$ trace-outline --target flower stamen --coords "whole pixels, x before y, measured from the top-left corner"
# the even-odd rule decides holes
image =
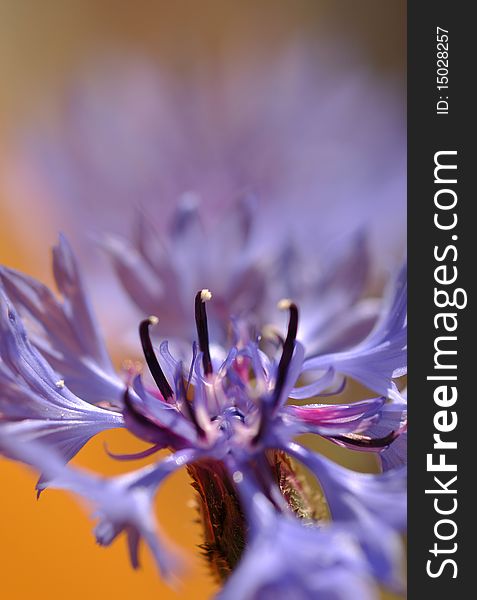
[[[157,317],[152,316],[142,321],[139,326],[139,333],[143,351],[147,365],[156,384],[164,399],[169,402],[173,397],[173,391],[166,378],[162,370],[155,354],[150,336],[149,329],[151,325],[155,325],[158,321]]]
[[[381,438],[371,438],[371,437],[353,433],[330,437],[331,440],[342,442],[358,447],[369,448],[386,448],[399,436],[399,432],[391,431],[389,434]]]
[[[282,390],[285,383],[286,377],[292,358],[294,350],[298,327],[298,317],[299,315],[297,305],[289,299],[283,299],[278,304],[278,308],[281,310],[289,310],[289,320],[286,339],[283,344],[283,349],[277,371],[277,377],[275,387],[275,392],[273,405],[276,405],[281,395]]]
[[[282,354],[277,369],[276,381],[270,404],[265,404],[262,409],[262,413],[259,426],[258,431],[254,437],[254,443],[258,442],[261,438],[268,421],[269,415],[278,406],[286,380],[288,371],[293,355],[298,327],[298,318],[299,314],[297,305],[290,300],[284,299],[277,304],[280,310],[289,310],[289,320],[286,338],[283,344]]]
[[[203,355],[203,366],[205,375],[210,375],[213,371],[212,363],[210,354],[207,315],[205,307],[205,303],[212,298],[211,292],[207,289],[203,289],[196,293],[195,302],[195,316],[199,347]]]

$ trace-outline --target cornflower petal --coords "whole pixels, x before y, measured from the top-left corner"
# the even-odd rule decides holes
[[[384,472],[403,467],[407,464],[407,432],[403,431],[391,445],[383,450],[379,455],[382,467]]]
[[[379,597],[377,588],[370,574],[370,570],[363,552],[352,536],[340,530],[326,527],[306,526],[293,517],[274,515],[272,522],[262,527],[251,542],[237,568],[218,595],[217,600],[287,600],[291,598],[303,600],[372,600]]]
[[[303,371],[320,370],[326,369],[331,366],[339,373],[345,374],[359,381],[372,390],[385,396],[391,386],[392,378],[404,375],[407,357],[406,348],[407,325],[406,320],[407,270],[405,265],[401,270],[384,305],[381,317],[368,337],[357,346],[346,351],[313,357],[306,360],[303,365]]]
[[[363,511],[378,518],[382,522],[398,530],[404,529],[406,522],[406,468],[401,468],[377,475],[352,471],[336,464],[321,456],[293,442],[282,449],[301,462],[312,471],[320,482],[328,502],[334,520],[351,522],[361,518],[361,513],[357,515],[357,511]]]
[[[360,540],[361,547],[367,556],[375,577],[397,591],[402,592],[403,585],[400,558],[402,554],[402,544],[398,533],[406,527],[406,468],[401,468],[378,475],[354,472],[331,462],[327,459],[302,447],[295,443],[289,443],[284,450],[308,467],[317,478],[325,494],[334,524],[340,526]]]
[[[113,235],[108,235],[100,243],[109,256],[122,285],[133,302],[146,314],[160,314],[163,321],[162,335],[180,341],[193,340],[194,326],[188,304],[189,298],[206,284],[214,289],[215,302],[212,308],[212,332],[219,341],[225,340],[230,315],[251,314],[260,310],[265,298],[267,271],[262,263],[248,253],[250,221],[245,201],[238,201],[232,206],[230,211],[212,231],[206,233],[201,220],[197,201],[190,192],[182,197],[173,216],[163,245],[158,243],[159,234],[143,213],[138,213],[136,230],[140,232],[132,241]]]
[[[235,479],[250,526],[248,545],[239,565],[217,597],[221,600],[251,600],[299,598],[304,600],[321,599],[347,600],[351,597],[366,600],[378,597],[368,561],[357,540],[340,527],[328,524],[318,526],[299,519],[288,513],[279,513],[263,493],[247,465],[230,461],[229,468],[236,473]]]
[[[171,404],[159,399],[148,392],[144,386],[140,377],[138,376],[134,379],[133,386],[135,395],[131,397],[133,404],[137,410],[160,428],[170,432],[170,434],[193,443],[197,437],[196,431],[191,423],[178,409],[176,405]]]
[[[382,451],[379,455],[383,471],[386,471],[407,465],[407,390],[400,392],[394,384],[388,392],[391,403],[385,406],[386,410],[382,415],[383,419],[377,423],[376,427],[380,427],[385,422],[394,421],[394,423],[398,423],[400,434],[394,443]],[[374,427],[372,433],[377,432]]]
[[[0,289],[0,381],[2,392],[0,396],[0,424],[7,427],[12,434],[17,431],[28,439],[42,438],[60,451],[64,461],[69,461],[91,437],[104,430],[124,426],[122,414],[95,406],[74,395],[57,375],[37,349],[30,343],[21,319],[10,303],[4,292]]]
[[[367,431],[370,425],[382,411],[385,402],[384,398],[380,397],[344,405],[336,405],[314,404],[298,406],[294,405],[288,405],[284,407],[284,413],[288,416],[292,417],[293,421],[299,425],[299,433],[315,433],[325,436],[329,436],[352,432]]]
[[[296,400],[308,398],[318,395],[331,386],[335,378],[335,371],[333,367],[329,367],[323,375],[314,382],[305,386],[295,387],[289,392],[289,398]]]
[[[175,294],[179,284],[175,275],[172,286],[169,280],[171,275],[162,273],[158,275],[155,269],[132,243],[124,238],[108,234],[100,243],[110,259],[113,267],[124,289],[142,313],[147,315],[159,313],[164,326],[163,335],[189,339],[193,330],[193,325],[191,321],[185,322],[182,316],[186,313],[186,309],[182,305],[182,298]]]
[[[107,478],[102,478],[78,469],[65,466],[57,453],[41,444],[28,441],[17,435],[13,436],[4,427],[0,425],[0,451],[12,458],[25,463],[42,472],[48,483],[40,484],[40,490],[47,486],[51,489],[63,489],[81,496],[89,503],[95,506],[95,516],[99,521],[95,528],[95,534],[99,544],[108,546],[124,531],[128,537],[128,544],[132,566],[139,567],[138,546],[142,538],[148,545],[163,576],[170,580],[177,570],[179,563],[177,552],[165,547],[161,540],[158,526],[154,516],[153,503],[155,494],[164,479],[179,468],[199,458],[199,453],[190,449],[177,452],[160,462],[130,474]]]
[[[363,229],[333,245],[325,254],[326,260],[316,274],[309,275],[309,260],[307,256],[297,256],[293,248],[288,249],[289,257],[279,262],[278,279],[285,282],[284,296],[295,298],[299,303],[301,314],[301,322],[298,333],[298,338],[306,348],[308,357],[347,349],[360,342],[371,330],[377,318],[379,303],[369,300],[360,300],[368,283],[370,271],[370,260],[366,231]]]
[[[64,236],[60,235],[59,243],[53,250],[53,270],[57,286],[62,296],[61,301],[44,285],[34,279],[14,270],[0,267],[0,281],[4,286],[6,292],[20,314],[28,323],[31,341],[60,375],[57,379],[64,379],[72,390],[84,400],[93,404],[104,402],[120,406],[124,385],[115,372],[97,326],[72,249]]]

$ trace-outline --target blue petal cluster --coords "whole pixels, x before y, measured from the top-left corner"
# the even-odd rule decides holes
[[[54,487],[68,489],[92,502],[99,520],[95,533],[99,544],[110,545],[122,531],[127,535],[132,564],[137,567],[139,541],[147,543],[164,577],[173,578],[178,562],[177,554],[162,537],[153,512],[154,497],[165,477],[181,467],[208,461],[223,467],[238,496],[245,520],[246,544],[242,558],[218,596],[228,600],[276,598],[372,598],[377,592],[376,581],[397,590],[402,588],[400,532],[405,528],[406,490],[405,460],[406,400],[393,381],[406,373],[406,272],[404,267],[392,282],[378,314],[357,309],[361,281],[359,252],[352,252],[351,274],[344,266],[321,274],[308,293],[319,290],[331,307],[308,328],[300,325],[299,306],[290,300],[281,301],[280,308],[288,313],[288,324],[280,332],[280,322],[267,323],[265,309],[273,286],[265,286],[270,267],[258,271],[256,258],[249,261],[241,246],[247,238],[245,227],[233,254],[244,253],[224,286],[221,269],[217,272],[218,306],[208,315],[206,306],[215,306],[209,290],[200,288],[196,270],[188,281],[194,244],[177,245],[167,257],[152,253],[145,234],[139,260],[126,260],[132,253],[108,244],[123,284],[144,310],[158,312],[160,318],[148,317],[139,324],[139,336],[149,373],[118,374],[113,367],[97,327],[72,250],[62,236],[53,254],[53,271],[61,298],[32,278],[6,268],[0,269],[0,452],[28,464],[43,473],[37,488]],[[153,445],[143,456],[168,447],[173,454],[142,469],[108,479],[85,473],[66,464],[90,438],[103,430],[122,426]],[[281,451],[306,468],[322,488],[332,519],[316,522],[296,516],[270,473],[269,451]],[[304,433],[319,435],[337,445],[378,454],[384,470],[381,474],[358,473],[338,465],[302,444],[298,437]],[[372,397],[353,403],[295,404],[299,400],[344,393],[348,377],[367,387]],[[195,336],[188,358],[170,352],[167,340],[157,346],[150,334],[160,328],[184,342]],[[175,223],[179,238],[192,231],[195,215],[189,210]],[[142,279],[164,285],[168,294],[143,293]],[[185,296],[195,287],[190,297],[190,317],[185,318]],[[219,238],[219,249],[210,241],[211,256],[216,256],[224,240]],[[353,248],[363,248],[360,236],[351,243]],[[220,234],[230,236],[236,225]],[[335,336],[332,316],[337,319]],[[347,323],[338,316],[347,313]]]

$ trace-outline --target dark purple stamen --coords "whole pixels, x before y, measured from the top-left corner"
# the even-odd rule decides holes
[[[283,344],[283,349],[277,371],[277,377],[275,387],[274,406],[278,401],[284,386],[286,378],[293,354],[294,350],[298,327],[298,307],[292,302],[286,301],[282,301],[278,307],[282,308],[286,307],[289,311],[289,320],[287,334],[286,338]]]
[[[289,309],[289,321],[286,339],[283,343],[283,348],[282,353],[277,370],[277,376],[271,405],[267,403],[263,404],[262,414],[259,429],[254,438],[255,443],[261,438],[268,419],[267,413],[275,408],[278,404],[286,379],[288,371],[293,355],[298,327],[298,309],[295,303],[287,300],[284,300],[279,303],[279,309]]]
[[[367,448],[384,448],[390,445],[398,436],[400,432],[391,431],[387,436],[380,438],[370,438],[370,437],[357,434],[351,434],[331,437],[330,439],[358,447]]]
[[[150,317],[140,322],[139,331],[143,352],[148,366],[152,376],[156,384],[164,399],[168,400],[173,398],[173,391],[166,378],[162,370],[155,354],[149,332],[150,326],[157,323],[157,319],[154,317]]]
[[[195,318],[198,337],[199,347],[203,355],[203,365],[205,375],[210,375],[213,371],[209,345],[209,339],[207,317],[205,306],[205,302],[211,298],[211,295],[209,291],[204,289],[199,291],[196,295],[195,300]]]

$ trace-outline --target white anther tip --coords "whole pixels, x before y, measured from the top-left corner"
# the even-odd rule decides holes
[[[203,289],[201,292],[201,301],[204,302],[210,301],[212,297],[212,293],[207,289]]]
[[[151,325],[156,325],[159,321],[158,317],[152,315],[148,317],[148,320]]]
[[[286,298],[281,300],[280,300],[277,305],[278,309],[284,311],[290,309],[290,307],[293,303],[291,299]]]

